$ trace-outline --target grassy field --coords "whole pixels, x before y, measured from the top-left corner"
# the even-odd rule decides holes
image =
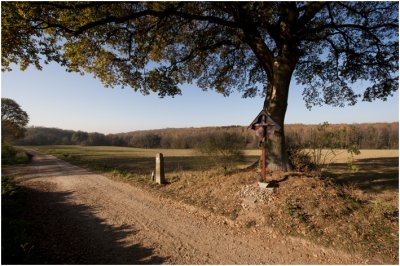
[[[399,155],[399,150],[380,150],[366,149],[364,150],[360,150],[360,154],[358,155],[354,155],[354,159],[357,160],[367,159],[374,158],[383,158],[398,157]],[[332,162],[335,163],[347,163],[349,154],[344,150],[334,150],[335,155],[332,156]],[[248,156],[257,156],[261,155],[261,150],[245,150],[244,153]],[[328,150],[324,150],[321,152],[325,153],[329,151]],[[329,152],[331,152],[330,149]]]
[[[34,149],[44,153],[52,154],[62,159],[73,161],[78,161],[89,163],[93,166],[103,166],[106,168],[118,168],[138,174],[149,175],[154,171],[155,163],[155,157],[157,153],[163,153],[164,157],[166,173],[174,172],[184,170],[207,170],[211,168],[217,167],[214,161],[209,158],[198,153],[194,150],[188,149],[146,149],[123,147],[95,146],[36,146],[32,147],[23,147],[26,149]],[[232,165],[233,168],[240,167],[244,167],[253,163],[257,160],[258,156],[254,154],[246,154],[243,159],[236,162]]]
[[[111,156],[115,156],[119,158],[130,158],[135,157],[154,158],[156,153],[163,153],[165,157],[189,157],[202,156],[193,149],[147,149],[126,147],[104,146],[89,146],[67,145],[54,145],[52,146],[28,146],[22,148],[29,149],[36,149],[45,152],[51,152],[55,154],[67,154],[80,155],[94,158]],[[399,150],[361,150],[359,155],[354,156],[355,160],[373,158],[378,158],[399,157]],[[334,160],[335,163],[346,163],[348,154],[345,150],[335,150],[336,156]],[[261,149],[257,149],[255,150],[243,150],[246,157],[257,157],[261,155]]]
[[[112,166],[121,166],[131,171],[144,173],[151,172],[154,167],[154,158],[157,153],[163,153],[165,159],[166,171],[187,170],[204,170],[214,166],[212,160],[191,149],[147,149],[124,147],[94,146],[57,145],[55,146],[40,146],[22,147],[26,149],[35,149],[42,152],[52,154],[61,157],[78,158],[84,161],[91,161],[94,163],[103,163]],[[354,160],[362,165],[369,160],[385,160],[392,161],[399,156],[399,150],[360,150],[360,154],[354,156]],[[236,163],[234,167],[245,167],[256,161],[261,154],[261,150],[244,150],[244,159]],[[331,162],[339,166],[339,170],[343,169],[342,164],[346,164],[349,160],[349,154],[344,150],[335,150],[333,155],[330,155]],[[397,165],[395,162],[389,164]],[[329,152],[325,150],[324,153]]]
[[[107,171],[120,171],[146,177],[150,176],[154,170],[155,164],[155,155],[158,153],[163,153],[165,162],[165,170],[167,178],[171,178],[183,171],[204,171],[212,169],[221,172],[221,167],[211,158],[202,155],[194,150],[188,149],[145,149],[125,147],[95,146],[68,146],[43,146],[21,147],[27,149],[34,149],[44,153],[51,154],[75,164],[90,168],[94,170]],[[354,166],[352,170],[348,165],[349,159],[349,154],[344,150],[337,150],[328,157],[332,163],[324,174],[331,177],[338,182],[355,186],[369,192],[389,193],[398,191],[398,164],[399,150],[361,150],[359,155],[354,156]],[[259,157],[262,151],[258,150],[245,150],[243,159],[232,163],[229,170],[242,169],[254,163]],[[322,151],[331,153],[333,151]]]
[[[398,264],[398,190],[399,169],[398,150],[361,150],[360,154],[354,157],[355,168],[348,168],[348,154],[344,151],[337,151],[333,164],[321,174],[291,172],[282,174],[282,180],[271,202],[257,202],[257,209],[249,212],[243,206],[243,190],[254,186],[256,170],[242,169],[259,159],[260,150],[246,150],[244,159],[233,164],[230,172],[225,172],[206,156],[202,156],[191,150],[142,149],[121,147],[52,146],[23,147],[37,150],[41,152],[51,154],[77,165],[101,172],[110,177],[140,186],[161,196],[173,198],[223,216],[227,219],[248,228],[267,226],[278,232],[312,240],[319,244],[345,250],[350,253],[355,252],[364,254],[369,258],[381,258],[389,264]],[[161,151],[165,156],[166,178],[169,185],[161,186],[150,181],[150,175],[155,166],[155,155]]]

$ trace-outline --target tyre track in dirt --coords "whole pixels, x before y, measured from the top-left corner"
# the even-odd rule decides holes
[[[318,246],[306,241],[277,235],[265,229],[246,229],[235,227],[223,218],[185,204],[158,196],[128,184],[111,180],[104,176],[95,174],[49,155],[34,153],[32,164],[3,169],[3,174],[15,176],[18,183],[32,191],[30,198],[31,217],[35,227],[36,250],[44,256],[49,263],[112,264],[358,264],[373,263],[358,256],[353,256]]]

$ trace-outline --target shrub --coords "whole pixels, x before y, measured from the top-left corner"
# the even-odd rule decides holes
[[[207,135],[196,143],[196,149],[202,154],[209,156],[209,158],[219,166],[220,166],[226,171],[231,168],[233,163],[239,161],[243,159],[243,155],[242,150],[245,145],[245,141],[243,137],[238,134],[225,132],[223,133],[216,133]]]
[[[301,172],[305,172],[314,170],[316,169],[316,165],[312,161],[312,159],[310,155],[307,151],[297,146],[293,147],[290,147],[288,151],[290,161],[294,170]]]
[[[287,141],[291,144],[288,150],[290,160],[294,169],[298,171],[306,171],[315,170],[321,173],[324,168],[326,170],[332,163],[338,154],[337,149],[346,149],[348,154],[349,154],[348,163],[349,168],[353,171],[357,171],[357,167],[354,164],[354,156],[360,153],[356,144],[349,142],[344,145],[340,143],[341,135],[340,137],[341,132],[332,130],[328,122],[319,125],[317,129],[311,131],[311,139],[306,143],[294,143],[291,140]]]
[[[15,148],[12,146],[6,143],[3,143],[2,146],[1,154],[2,156],[2,160],[10,160],[10,158],[14,158],[17,152]]]
[[[9,165],[26,163],[30,161],[32,156],[23,151],[20,151],[16,149],[12,146],[6,143],[2,143],[2,165]]]

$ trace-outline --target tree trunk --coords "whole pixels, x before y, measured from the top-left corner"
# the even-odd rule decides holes
[[[264,109],[281,128],[281,131],[275,133],[272,139],[268,139],[264,145],[266,145],[266,154],[267,170],[274,171],[291,171],[291,166],[289,162],[285,141],[284,126],[284,121],[287,108],[287,104],[290,81],[294,70],[295,64],[290,58],[290,56],[279,56],[274,60],[272,80],[269,80],[266,98],[264,102]]]

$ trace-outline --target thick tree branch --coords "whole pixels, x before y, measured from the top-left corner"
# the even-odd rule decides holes
[[[99,26],[106,25],[112,23],[118,24],[126,22],[132,20],[144,17],[149,16],[160,18],[166,18],[164,17],[174,16],[185,19],[190,20],[205,21],[223,26],[236,28],[238,27],[237,23],[217,17],[205,15],[201,15],[191,14],[180,11],[177,10],[177,7],[173,7],[167,9],[163,11],[157,11],[148,9],[146,10],[140,11],[124,16],[118,17],[111,15],[106,17],[86,24],[78,27],[74,29],[65,26],[58,23],[53,23],[45,20],[47,27],[54,27],[59,28],[70,34],[77,36],[83,33],[88,30]],[[51,4],[57,8],[66,7],[62,5]]]
[[[58,9],[69,10],[83,9],[92,7],[96,7],[104,5],[109,5],[113,3],[111,2],[101,2],[99,1],[86,3],[82,3],[74,2],[65,4],[65,2],[53,2],[55,1],[49,2],[44,2],[38,1],[36,2],[32,2],[33,7],[34,6],[47,6],[54,7]]]
[[[384,23],[373,26],[365,26],[358,24],[342,24],[330,23],[318,28],[319,29],[324,30],[322,29],[336,28],[334,29],[340,28],[355,29],[364,31],[368,33],[372,30],[375,30],[383,28],[390,28],[397,29],[398,27],[398,25],[394,23]]]
[[[316,14],[329,4],[328,2],[309,2],[304,8],[304,13],[298,20],[296,24],[297,31],[297,35],[302,36],[306,33],[307,29],[308,28],[304,26],[308,23],[314,18]]]
[[[178,16],[178,17],[191,20],[206,21],[211,23],[216,24],[223,26],[234,28],[238,28],[238,24],[236,22],[222,19],[217,17],[211,16],[196,15],[182,12],[176,11],[177,12],[173,12],[172,15]]]
[[[247,43],[260,63],[260,64],[265,71],[269,79],[273,76],[273,63],[274,57],[269,48],[266,44],[261,34],[258,30],[255,24],[248,15],[243,9],[240,3],[237,3],[232,10],[233,15],[236,21],[240,27],[242,31],[237,33],[239,38],[245,43]]]

